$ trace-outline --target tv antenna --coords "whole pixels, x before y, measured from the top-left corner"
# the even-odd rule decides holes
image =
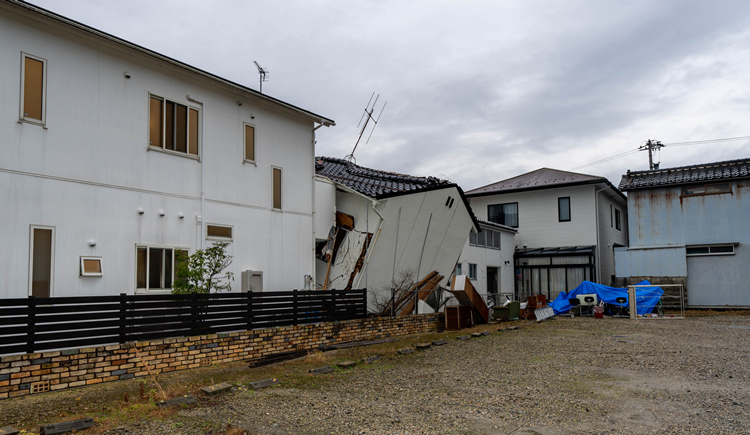
[[[258,70],[259,76],[259,83],[260,93],[262,93],[262,83],[268,80],[267,76],[269,73],[267,69],[263,68],[259,65],[257,61],[253,61],[256,66]]]
[[[385,102],[376,120],[372,115],[380,95],[375,96],[374,91],[369,101],[359,122],[358,127],[362,125],[359,136],[351,153],[344,158],[351,162],[355,162],[354,153],[365,131],[370,120],[372,120],[374,124],[366,142],[367,145],[381,116],[387,103]],[[364,119],[364,125],[362,122]]]

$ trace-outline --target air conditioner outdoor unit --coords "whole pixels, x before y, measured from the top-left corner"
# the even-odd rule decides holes
[[[241,272],[241,292],[263,292],[263,271],[258,271],[247,270]]]

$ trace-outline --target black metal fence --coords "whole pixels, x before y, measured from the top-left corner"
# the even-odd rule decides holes
[[[56,349],[84,347],[224,332],[362,318],[367,317],[367,296],[364,290],[349,290],[257,292],[197,295],[126,295],[112,296],[0,299],[0,354],[27,353]]]

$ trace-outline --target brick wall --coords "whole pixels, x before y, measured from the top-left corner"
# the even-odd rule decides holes
[[[141,358],[137,356],[132,344],[126,344],[9,356],[0,358],[0,399],[101,383],[147,376],[146,363],[153,374],[196,368],[204,365],[245,360],[295,350],[314,350],[320,345],[400,336],[443,329],[443,313],[406,316],[393,318],[372,318],[320,324],[282,327],[224,334],[177,338],[135,343]]]

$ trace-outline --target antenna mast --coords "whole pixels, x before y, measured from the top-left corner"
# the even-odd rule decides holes
[[[640,151],[648,150],[649,156],[649,164],[650,170],[654,170],[659,168],[660,161],[654,165],[653,158],[653,151],[665,146],[659,141],[653,141],[649,139],[645,144],[639,147]]]
[[[359,122],[358,127],[362,125],[359,136],[351,153],[344,158],[351,162],[355,162],[354,153],[363,135],[370,120],[372,120],[374,124],[366,142],[367,145],[381,116],[387,103],[385,102],[376,120],[372,115],[380,95],[375,96],[374,91],[369,101]],[[365,122],[362,124],[363,118]],[[373,102],[373,97],[375,98]]]
[[[254,61],[259,73],[259,90],[261,94],[262,92],[262,83],[268,80],[267,75],[269,74],[267,69],[263,68],[259,65],[257,61]]]

